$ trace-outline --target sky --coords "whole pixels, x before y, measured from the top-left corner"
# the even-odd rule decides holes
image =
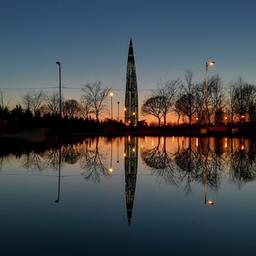
[[[156,87],[159,82],[183,77],[185,70],[189,69],[194,72],[196,82],[202,80],[204,76],[205,61],[210,58],[215,60],[216,64],[210,71],[210,75],[219,74],[225,84],[241,76],[248,82],[256,83],[256,34],[255,30],[256,20],[256,4],[254,0],[233,1],[223,0],[208,1],[194,0],[159,0],[155,1],[133,0],[92,0],[0,0],[0,29],[1,33],[0,48],[0,85],[2,89],[5,101],[9,100],[16,104],[17,98],[34,88],[43,88],[48,93],[55,91],[54,87],[58,86],[58,77],[56,61],[61,61],[63,74],[63,86],[75,89],[64,89],[65,98],[78,98],[80,94],[80,88],[87,83],[102,81],[103,85],[116,89],[116,98],[123,100],[129,39],[133,39],[140,99],[144,99],[147,91]],[[15,90],[11,88],[20,88]]]

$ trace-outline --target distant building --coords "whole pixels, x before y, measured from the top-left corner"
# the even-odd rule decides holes
[[[130,40],[128,54],[127,68],[126,81],[125,103],[125,123],[129,124],[134,125],[136,126],[138,122],[138,99],[137,80],[136,75],[135,62],[133,50],[132,40]]]

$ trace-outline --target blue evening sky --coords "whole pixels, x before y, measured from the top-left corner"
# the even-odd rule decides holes
[[[89,82],[100,80],[107,86],[119,89],[125,89],[125,79],[128,45],[131,36],[133,39],[139,89],[154,88],[158,82],[181,77],[186,69],[194,71],[196,81],[204,78],[204,64],[208,58],[214,58],[218,64],[209,72],[213,74],[219,73],[225,84],[241,75],[246,81],[256,82],[256,2],[252,0],[231,1],[225,0],[204,1],[198,0],[158,0],[152,1],[136,0],[100,0],[8,0],[0,0],[0,88],[40,88],[57,86],[57,60],[62,61],[63,73],[63,85],[78,88]],[[6,98],[14,98],[13,94],[21,95],[26,93],[26,89],[17,91],[3,90]],[[64,90],[65,94],[70,97],[79,94],[80,90]]]

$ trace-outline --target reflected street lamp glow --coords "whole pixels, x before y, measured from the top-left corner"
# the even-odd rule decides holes
[[[207,202],[207,205],[212,206],[214,205],[214,201],[209,199]]]

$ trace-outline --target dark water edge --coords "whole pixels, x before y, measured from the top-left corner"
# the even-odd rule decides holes
[[[76,144],[82,141],[87,137],[85,136],[55,136],[57,137],[52,137],[41,142],[34,142],[30,140],[17,138],[0,138],[0,156],[6,156],[10,154],[21,155],[33,151],[36,153],[41,153],[47,150],[52,149],[57,149],[61,147],[61,146],[72,145]]]

